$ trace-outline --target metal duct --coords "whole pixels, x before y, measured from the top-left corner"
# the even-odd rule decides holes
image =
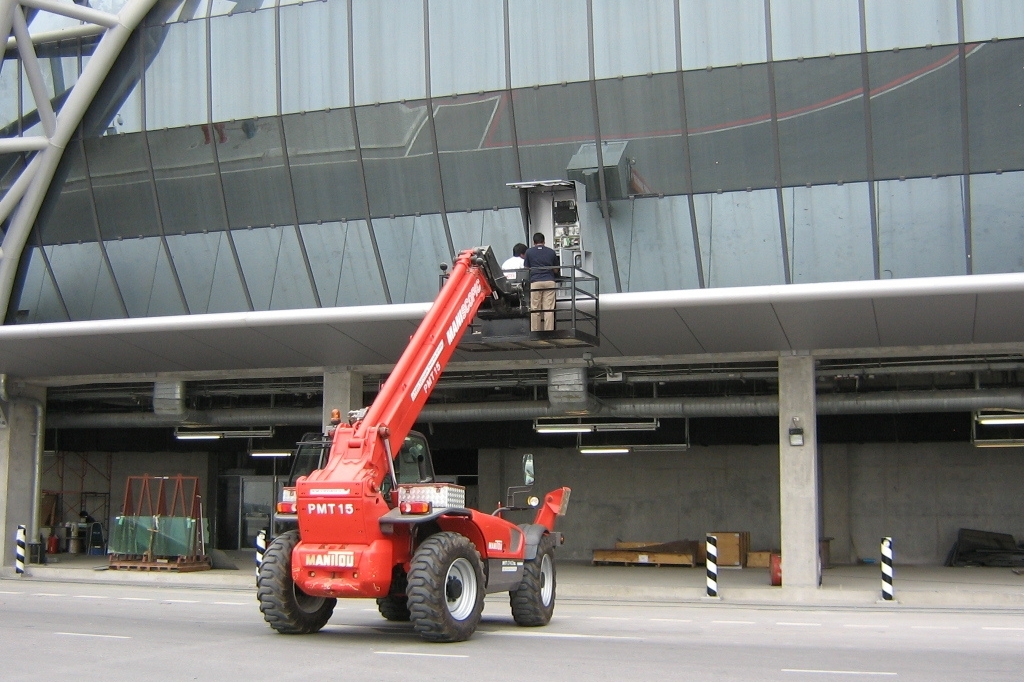
[[[322,418],[322,407],[312,408],[257,408],[202,411],[190,411],[177,415],[144,412],[130,413],[50,413],[47,422],[47,428],[153,428],[183,426],[212,426],[217,427],[240,426],[276,426],[299,425],[318,427]]]
[[[186,405],[185,401],[186,397],[185,383],[181,381],[163,382],[158,381],[153,384],[153,412],[159,415],[173,415],[180,418],[185,412]]]
[[[990,408],[1024,409],[1024,389],[985,389],[981,390],[959,389],[958,390],[887,392],[856,394],[830,394],[817,396],[817,414],[847,414],[925,412],[964,412]]]

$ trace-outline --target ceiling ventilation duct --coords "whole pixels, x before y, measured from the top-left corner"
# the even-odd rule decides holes
[[[565,368],[548,368],[548,400],[552,409],[557,413],[569,415],[580,414],[588,414],[596,407],[594,399],[588,394],[587,371],[586,367],[569,367]]]
[[[186,394],[184,382],[178,381],[174,382],[155,382],[153,389],[153,413],[160,415],[182,415],[185,411],[185,400]]]

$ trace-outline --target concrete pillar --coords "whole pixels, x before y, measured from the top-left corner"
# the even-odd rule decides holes
[[[324,372],[322,432],[326,432],[330,422],[332,409],[339,409],[343,424],[348,416],[348,412],[363,407],[363,375],[344,368],[326,368]]]
[[[819,538],[819,500],[814,358],[807,354],[779,356],[780,491],[780,519],[783,587],[797,590],[818,587],[820,583]]]
[[[36,409],[33,403],[27,400],[13,399],[8,403],[0,403],[6,416],[7,426],[0,430],[0,501],[0,566],[13,566],[15,535],[19,524],[39,528],[31,516],[39,511],[33,509],[34,488],[33,483],[33,471],[36,452]],[[38,542],[39,538],[28,537],[28,542]]]

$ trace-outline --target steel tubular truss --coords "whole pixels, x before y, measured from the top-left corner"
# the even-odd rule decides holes
[[[66,0],[0,0],[0,36],[7,38],[8,48],[16,45],[40,121],[43,135],[9,137],[0,139],[0,153],[23,153],[32,157],[0,200],[0,222],[8,222],[0,251],[0,314],[4,314],[8,307],[20,258],[46,192],[65,148],[98,90],[131,34],[157,0],[129,0],[116,15],[101,11]],[[56,39],[102,34],[90,59],[59,110],[55,111],[47,92],[33,41],[40,42]],[[44,35],[30,36],[25,18],[27,9],[53,13],[84,22],[81,26]]]

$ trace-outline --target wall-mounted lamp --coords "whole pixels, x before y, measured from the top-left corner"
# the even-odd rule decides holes
[[[804,430],[801,425],[801,421],[799,417],[793,417],[791,421],[791,425],[788,432],[789,434],[789,444],[792,446],[804,446]]]

